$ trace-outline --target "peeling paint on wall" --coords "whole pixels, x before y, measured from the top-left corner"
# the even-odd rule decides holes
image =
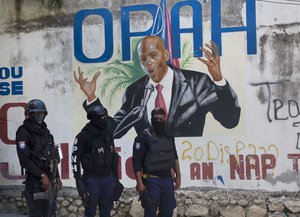
[[[293,191],[299,188],[299,175],[295,164],[300,158],[297,154],[300,146],[300,109],[299,83],[300,79],[300,22],[297,14],[283,13],[286,7],[290,12],[291,6],[279,6],[256,0],[257,25],[256,30],[258,43],[257,54],[247,54],[248,38],[246,30],[234,32],[221,33],[223,54],[221,58],[222,73],[237,93],[242,109],[240,124],[233,129],[225,129],[208,115],[206,133],[201,137],[176,138],[182,171],[186,171],[183,180],[183,186],[261,189],[273,191],[282,189]],[[13,141],[16,129],[23,120],[23,104],[32,98],[42,98],[46,102],[49,112],[47,123],[55,136],[56,143],[64,143],[70,152],[74,137],[86,122],[86,116],[81,105],[85,98],[79,87],[74,81],[73,73],[80,66],[89,79],[110,62],[121,60],[122,33],[120,8],[135,4],[159,4],[160,0],[144,0],[102,1],[98,0],[66,1],[61,10],[44,7],[35,0],[3,0],[0,10],[0,53],[1,57],[0,76],[0,119],[0,160],[11,165],[8,172],[14,175],[19,173]],[[109,27],[113,30],[113,55],[109,60],[99,63],[82,63],[74,55],[74,26],[74,16],[79,10],[103,8],[108,9],[113,18],[113,25]],[[101,16],[90,16],[83,23],[83,49],[86,55],[99,56],[106,46],[104,35],[105,22]],[[246,27],[245,0],[224,0],[222,1],[221,19],[222,27]],[[131,145],[136,132],[130,131],[126,137],[115,141],[122,158],[122,180],[128,188],[135,184],[128,166],[131,155]],[[132,12],[128,21],[131,31],[145,31],[153,25],[153,19],[150,12]],[[199,0],[202,7],[202,17],[198,18],[202,23],[204,43],[211,39],[211,4],[213,0]],[[192,28],[192,8],[185,6],[180,11],[180,26]],[[99,91],[108,75],[103,72],[97,82],[97,93],[104,105],[108,105],[108,97],[101,95]],[[112,116],[120,108],[123,91],[112,99],[112,105],[108,109]],[[207,67],[192,57],[189,68],[207,73]],[[0,181],[6,185],[12,183],[21,184],[21,180],[12,180],[5,178],[0,169]],[[64,174],[66,178],[64,182],[65,186],[75,186],[74,179]],[[181,40],[193,44],[190,35],[180,34]],[[169,10],[179,1],[171,0],[166,2]],[[22,66],[22,77],[12,72]],[[230,156],[236,163],[233,169],[230,164]],[[289,154],[296,154],[295,159],[288,158]],[[266,156],[272,160],[273,164],[266,160]],[[23,94],[13,95],[21,90]],[[131,59],[122,63],[131,63]],[[269,175],[265,179],[266,171]],[[68,170],[68,175],[73,171]]]
[[[273,177],[272,175],[268,175],[266,179],[266,181],[271,183],[272,185],[276,185],[278,181],[279,182],[280,182],[288,184],[292,183],[296,183],[299,188],[300,186],[300,178],[297,172],[294,172],[289,170],[277,176]]]

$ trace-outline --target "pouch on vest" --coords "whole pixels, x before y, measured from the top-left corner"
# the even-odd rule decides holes
[[[88,170],[92,169],[93,163],[92,156],[87,154],[84,154],[81,161],[82,165],[82,167],[84,170]]]
[[[106,148],[105,152],[106,150],[105,155],[105,164],[104,162],[105,166],[112,166],[113,162],[113,155],[111,151],[111,150],[106,147],[105,150]]]
[[[111,166],[112,164],[113,158],[110,146],[111,145],[106,143],[108,142],[102,137],[99,137],[93,141],[92,144],[92,152],[93,162],[93,166]]]

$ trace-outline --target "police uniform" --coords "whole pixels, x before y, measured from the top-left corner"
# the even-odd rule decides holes
[[[173,210],[176,206],[176,202],[174,192],[174,184],[172,179],[171,168],[175,168],[175,162],[178,158],[174,140],[174,138],[163,134],[158,135],[150,128],[143,131],[143,133],[135,138],[133,149],[133,164],[134,172],[143,171],[143,182],[147,190],[151,205],[143,208],[145,209],[144,216],[147,217],[152,217],[156,216],[157,210],[159,207],[159,216],[166,217],[171,217],[173,214]]]
[[[48,199],[38,199],[34,200],[34,194],[41,192],[45,192],[41,185],[41,177],[45,174],[52,180],[59,177],[58,169],[56,172],[56,177],[53,177],[50,168],[50,160],[55,159],[59,159],[58,152],[54,145],[54,140],[52,135],[48,129],[46,123],[42,122],[40,125],[30,119],[26,119],[22,125],[18,129],[16,133],[16,144],[17,152],[21,166],[26,170],[25,190],[23,193],[26,199],[27,204],[29,211],[29,215],[32,217],[38,217],[47,216],[50,204]],[[55,216],[56,205],[54,202],[52,205],[52,216]]]
[[[117,176],[117,154],[115,150],[114,142],[112,134],[107,127],[99,127],[91,121],[90,121],[76,137],[73,145],[72,162],[74,177],[76,181],[77,188],[80,195],[84,201],[85,207],[85,217],[91,217],[95,216],[98,204],[100,217],[108,217],[113,207],[114,193]],[[79,189],[82,181],[85,188],[86,194]],[[83,169],[83,174],[81,177],[81,165]]]

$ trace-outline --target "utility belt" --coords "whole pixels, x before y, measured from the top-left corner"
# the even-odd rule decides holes
[[[99,178],[111,175],[112,173],[113,175],[113,172],[111,168],[107,167],[101,167],[101,168],[86,170],[83,171],[84,176],[89,177],[95,177]]]
[[[142,177],[145,181],[148,178],[172,178],[172,175],[171,170],[157,171],[149,171],[145,170],[142,176]]]
[[[150,178],[159,178],[159,176],[157,176],[149,174],[144,174],[141,176],[145,179]]]

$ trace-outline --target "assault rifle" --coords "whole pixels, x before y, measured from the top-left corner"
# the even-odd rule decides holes
[[[50,181],[50,185],[46,192],[41,192],[35,193],[33,194],[34,200],[45,199],[49,200],[49,206],[48,210],[47,217],[51,217],[53,213],[52,214],[54,205],[55,206],[58,189],[57,181],[56,179],[58,168],[58,164],[60,160],[61,158],[62,160],[62,153],[59,145],[55,145],[55,148],[49,159],[46,159],[50,161],[50,171],[52,175],[52,177],[49,177]]]
[[[50,159],[51,167],[51,173],[53,174],[53,178],[50,183],[50,185],[46,193],[47,193],[48,198],[49,202],[49,207],[47,217],[51,217],[52,215],[53,208],[56,202],[56,198],[58,190],[58,187],[56,182],[56,178],[58,165],[59,159],[52,159],[51,161]]]
[[[47,217],[51,217],[52,216],[53,208],[55,205],[57,196],[58,188],[57,179],[56,179],[58,168],[58,164],[63,157],[61,149],[60,144],[56,145],[55,146],[55,150],[53,154],[52,158],[50,161],[50,166],[53,177],[51,180],[50,185],[47,191],[48,194],[49,206]],[[54,216],[56,216],[55,214]]]
[[[115,177],[115,183],[116,185],[114,191],[114,201],[118,201],[119,200],[124,189],[124,188],[123,184],[119,181],[118,176],[118,166],[120,157],[117,152],[116,154],[115,152],[114,156],[113,165],[113,174]]]

